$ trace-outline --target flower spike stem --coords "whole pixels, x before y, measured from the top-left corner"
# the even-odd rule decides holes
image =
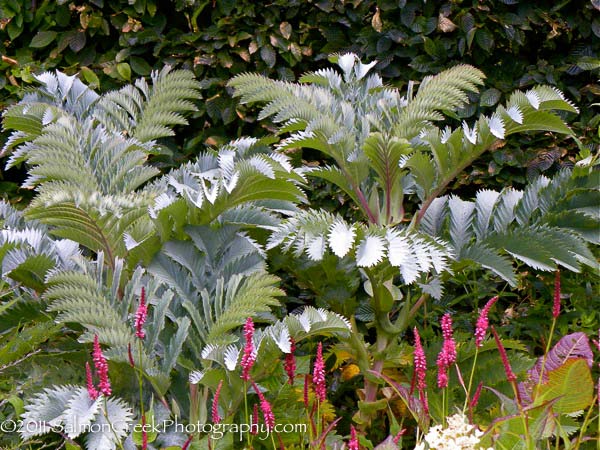
[[[561,293],[560,276],[560,272],[558,269],[555,274],[554,295],[553,307],[552,312],[553,318],[544,354],[542,358],[542,364],[538,381],[535,391],[535,395],[537,396],[537,392],[543,383],[543,379],[547,357],[548,353],[549,353],[556,325],[560,312],[560,297]]]

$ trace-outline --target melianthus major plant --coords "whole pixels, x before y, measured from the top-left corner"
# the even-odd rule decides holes
[[[397,349],[396,342],[428,297],[441,298],[443,277],[471,262],[490,270],[514,287],[517,281],[512,259],[542,271],[554,270],[559,265],[578,272],[581,264],[595,266],[588,242],[598,243],[594,230],[598,223],[591,215],[597,183],[589,166],[559,173],[554,179],[539,177],[523,191],[508,187],[500,192],[481,190],[471,202],[445,193],[451,182],[481,154],[499,147],[510,134],[541,131],[573,135],[557,112],[577,113],[577,109],[557,90],[543,85],[510,95],[508,102],[489,116],[481,115],[475,123],[441,129],[433,123],[452,116],[483,83],[484,75],[472,66],[460,65],[423,80],[415,93],[412,83],[403,97],[398,90],[385,86],[379,74],[368,75],[376,63],[363,64],[354,53],[334,57],[342,73],[329,68],[304,75],[298,83],[270,80],[258,74],[241,74],[229,82],[243,103],[264,103],[259,119],[271,118],[279,127],[279,133],[287,136],[278,146],[280,152],[299,147],[320,150],[331,164],[305,169],[307,175],[322,178],[344,192],[362,212],[363,221],[352,223],[324,210],[306,209],[288,219],[269,237],[268,249],[278,246],[318,262],[329,252],[349,260],[360,269],[372,312],[370,326],[377,332],[374,344],[361,339],[355,320],[350,341],[355,359],[365,377],[364,400],[359,403],[360,414],[354,419],[365,424],[387,405],[378,396],[378,381],[367,374],[372,370],[379,372]],[[415,211],[409,210],[407,200],[416,197],[419,205]]]
[[[388,87],[352,54],[338,58],[343,75],[329,69],[304,76],[305,85],[277,82],[253,75],[240,75],[231,82],[245,101],[268,101],[262,116],[272,115],[290,135],[277,150],[303,146],[321,149],[335,164],[324,168],[296,168],[284,153],[271,149],[272,139],[241,138],[217,149],[202,152],[196,160],[162,176],[148,161],[163,150],[157,139],[171,135],[199,97],[198,84],[189,72],[164,70],[116,92],[99,95],[72,76],[46,73],[37,77],[41,85],[4,113],[3,126],[14,131],[4,148],[11,165],[26,163],[30,170],[26,186],[36,189],[36,197],[23,213],[0,203],[2,274],[13,296],[1,309],[3,331],[10,336],[5,348],[19,342],[21,326],[33,338],[30,346],[21,345],[7,362],[17,368],[21,358],[36,358],[37,346],[49,338],[48,350],[59,349],[66,365],[82,373],[81,348],[97,340],[121,384],[113,386],[116,395],[135,399],[138,385],[146,387],[139,400],[142,412],[161,417],[185,416],[191,423],[207,421],[209,393],[219,391],[216,410],[230,412],[222,420],[233,424],[247,394],[238,372],[244,356],[239,329],[250,316],[269,324],[253,336],[257,362],[250,377],[259,386],[292,401],[295,387],[282,385],[281,354],[290,354],[292,344],[324,334],[346,340],[365,377],[365,397],[356,420],[365,426],[387,403],[378,397],[381,380],[377,376],[398,340],[428,296],[439,297],[446,274],[472,260],[515,285],[516,279],[509,255],[537,269],[550,270],[558,264],[573,270],[593,262],[586,243],[594,240],[595,219],[589,215],[595,184],[584,164],[551,180],[542,177],[522,192],[510,189],[497,193],[482,190],[472,202],[442,195],[449,183],[484,150],[500,145],[503,138],[518,131],[546,130],[568,134],[570,129],[551,110],[576,111],[557,91],[542,87],[516,94],[491,117],[483,117],[474,125],[441,131],[432,124],[467,101],[467,94],[481,84],[484,76],[472,67],[460,66],[423,81],[417,93],[404,97]],[[375,343],[364,340],[353,316],[350,322],[334,312],[309,307],[279,319],[271,311],[284,293],[267,270],[267,250],[279,245],[318,262],[330,251],[356,273],[370,297]],[[303,208],[306,175],[319,176],[343,189],[362,212],[364,221],[353,223],[331,213]],[[65,423],[87,407],[86,420],[101,420],[94,402],[82,408],[58,386],[36,396],[27,408],[28,419]],[[132,320],[142,287],[147,294],[149,313],[142,343]],[[189,438],[168,429],[163,435],[150,437],[152,446],[183,445]],[[88,442],[103,442],[113,449],[120,444],[110,436],[88,438],[86,448],[100,448]],[[281,405],[286,420],[294,420],[304,410]],[[35,404],[55,404],[49,416],[37,416]],[[405,199],[416,197],[422,204],[413,214]],[[207,435],[194,435],[195,445],[208,445]],[[125,405],[120,416],[143,422],[145,417],[131,418]],[[180,389],[190,378],[189,392]]]
[[[152,75],[151,85],[142,79],[118,91],[99,95],[72,75],[45,73],[36,78],[42,86],[26,94],[21,102],[4,112],[3,125],[13,131],[2,152],[10,156],[8,165],[28,163],[30,176],[24,185],[37,190],[33,202],[21,213],[3,202],[0,211],[3,228],[0,235],[2,272],[15,297],[1,308],[6,331],[15,335],[5,343],[7,349],[22,339],[18,329],[24,325],[31,331],[32,345],[23,346],[6,362],[15,367],[36,350],[35,345],[50,339],[49,349],[71,349],[62,353],[66,367],[78,361],[76,346],[94,341],[103,345],[112,370],[141,379],[149,389],[140,401],[152,404],[152,397],[157,398],[162,413],[180,415],[185,407],[191,420],[205,417],[208,388],[191,387],[188,397],[173,392],[174,381],[187,382],[187,371],[222,360],[217,345],[233,345],[240,337],[234,332],[250,316],[262,316],[267,322],[277,322],[269,311],[283,292],[275,286],[279,279],[266,273],[265,254],[255,238],[278,224],[282,214],[291,214],[305,197],[299,186],[305,178],[289,164],[288,158],[272,152],[265,143],[256,139],[241,139],[214,151],[203,152],[197,160],[157,179],[158,172],[147,160],[163,150],[157,139],[173,134],[173,125],[186,123],[183,113],[195,109],[191,101],[199,98],[198,85],[190,72],[165,69]],[[99,416],[87,406],[60,392],[71,389],[58,386],[35,397],[27,417],[31,421],[61,423],[85,410],[84,424]],[[278,333],[265,334],[277,349],[289,347],[290,334],[298,340],[311,334],[347,332],[348,326],[342,318],[332,313],[307,310],[308,329],[292,316],[275,327]],[[146,292],[151,312],[142,346],[131,322],[142,287]],[[107,435],[86,438],[86,448],[115,448],[120,440]],[[125,394],[137,384],[133,379],[115,387],[115,394]],[[156,445],[185,437],[166,434]],[[50,414],[34,406],[34,402],[50,404]],[[49,431],[45,428],[22,436],[32,438]],[[71,440],[82,437],[78,433],[67,436]],[[117,417],[130,418],[129,411]],[[74,335],[79,344],[70,341]]]

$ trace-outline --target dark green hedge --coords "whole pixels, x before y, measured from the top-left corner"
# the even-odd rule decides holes
[[[81,1],[59,0],[0,0],[0,107],[16,101],[21,90],[32,82],[32,73],[53,69],[74,73],[105,91],[167,64],[191,68],[203,82],[205,101],[178,143],[179,150],[162,162],[168,165],[176,164],[195,154],[205,145],[226,140],[241,134],[260,134],[254,123],[253,112],[237,107],[225,88],[225,83],[232,75],[245,71],[259,71],[274,77],[291,80],[303,72],[323,66],[330,53],[351,50],[363,55],[364,60],[380,60],[377,67],[390,83],[399,86],[460,62],[472,63],[488,75],[487,89],[481,94],[480,107],[492,106],[513,90],[541,83],[556,85],[581,108],[582,114],[575,119],[574,128],[589,141],[596,134],[600,117],[590,104],[599,102],[600,32],[600,1],[566,0],[556,2],[468,0],[443,2],[438,0],[316,0],[273,0],[269,3],[252,0],[99,0]],[[472,178],[482,175],[497,175],[504,169],[511,176],[523,177],[524,171],[510,171],[510,167],[533,166],[542,150],[544,161],[567,157],[568,150],[554,147],[552,138],[540,141],[512,143],[474,171]],[[476,112],[475,106],[460,113],[465,118]]]

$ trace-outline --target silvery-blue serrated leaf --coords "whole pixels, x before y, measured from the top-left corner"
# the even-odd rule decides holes
[[[505,135],[505,128],[503,120],[497,114],[493,114],[488,120],[488,125],[491,133],[496,137],[500,139],[504,139]]]
[[[475,206],[474,202],[464,201],[455,196],[451,196],[448,202],[448,206],[450,213],[450,238],[457,253],[459,253],[462,247],[467,244],[471,237],[471,227]]]
[[[211,344],[207,344],[202,350],[201,354],[201,358],[204,359],[216,361],[218,362],[215,355],[219,353],[221,349],[221,347],[217,345]]]
[[[306,251],[310,259],[314,261],[321,261],[325,252],[325,238],[322,236],[318,236],[309,240],[307,246]]]
[[[445,145],[450,138],[452,133],[452,129],[448,126],[446,126],[442,132],[441,137],[441,143]]]
[[[291,353],[291,344],[289,330],[285,324],[281,322],[277,322],[277,323],[270,327],[269,328],[269,333],[272,338],[276,344],[283,353]]]
[[[354,244],[355,234],[354,227],[348,225],[338,218],[330,227],[328,237],[329,245],[335,255],[339,257],[343,257],[350,251]]]
[[[388,242],[388,258],[391,265],[396,267],[400,267],[405,264],[410,260],[409,255],[411,250],[410,247],[410,243],[406,236],[395,231],[387,231],[386,238]]]
[[[356,254],[357,266],[362,267],[370,267],[379,263],[385,255],[385,247],[383,239],[380,236],[370,235],[365,237],[357,248]]]
[[[438,197],[432,201],[423,218],[420,225],[420,230],[431,236],[437,236],[440,232],[442,225],[446,216],[446,207],[448,200],[448,196],[441,196],[443,197]]]
[[[204,196],[209,203],[214,204],[218,196],[220,188],[220,184],[216,181],[210,185],[210,181],[208,186],[206,180],[201,180],[199,184],[202,188]]]
[[[517,204],[521,199],[524,193],[509,187],[503,190],[500,197],[495,206],[494,222],[493,226],[495,231],[500,232],[505,231],[510,223],[515,219],[515,208]]]
[[[205,371],[196,370],[189,373],[189,380],[190,384],[198,384],[203,378],[205,374]]]
[[[157,217],[157,213],[161,210],[167,207],[175,201],[176,199],[165,192],[161,194],[154,200],[154,204],[148,208],[150,217],[155,219]]]
[[[357,320],[364,322],[372,322],[375,318],[375,312],[372,306],[368,303],[361,303],[357,308],[355,312],[355,316]]]
[[[125,246],[128,251],[138,246],[140,243],[136,241],[135,240],[129,233],[124,233],[123,235],[123,239]]]
[[[355,63],[356,55],[352,53],[346,53],[338,57],[337,64],[342,70],[344,74],[344,78],[348,81],[350,74]]]
[[[519,108],[518,106],[512,106],[506,111],[512,120],[519,124],[523,124],[523,114]]]
[[[256,155],[251,158],[248,162],[263,175],[271,179],[275,179],[275,174],[273,168],[268,160],[262,155]]]
[[[232,344],[225,349],[224,356],[224,360],[225,366],[228,371],[233,371],[237,367],[238,357],[239,359],[240,349],[236,346]]]
[[[430,252],[434,269],[438,275],[444,271],[450,271],[448,264],[448,260],[454,257],[454,253],[450,247],[449,243],[446,242],[438,238],[434,238],[435,243],[436,245],[432,244],[428,247]]]
[[[491,215],[495,204],[500,194],[499,192],[488,190],[482,190],[477,192],[475,205],[476,215],[476,219],[474,222],[474,230],[477,237],[481,239],[487,235]]]
[[[62,420],[61,417],[76,387],[67,385],[68,386],[55,386],[51,388],[47,388],[42,392],[37,394],[25,404],[25,411],[21,417],[23,425],[19,431],[23,439],[28,439],[32,437],[42,435],[52,431],[52,427],[60,425]]]
[[[437,277],[432,279],[429,283],[424,284],[418,283],[424,293],[429,294],[433,298],[437,300],[441,300],[443,293],[443,286],[440,278]]]
[[[529,90],[525,94],[529,102],[534,109],[539,109],[540,103],[540,98],[538,94],[533,90]]]
[[[425,272],[429,271],[432,266],[432,258],[429,249],[430,245],[422,239],[418,238],[413,238],[412,250],[417,261],[419,268],[421,272]]]
[[[79,245],[77,242],[67,239],[63,239],[55,241],[55,247],[57,254],[63,263],[67,263],[72,258],[80,254],[80,250]]]
[[[356,79],[359,80],[363,78],[370,70],[372,68],[377,64],[376,60],[373,61],[367,64],[363,64],[363,63],[359,61],[357,65],[355,67],[355,71]]]
[[[410,284],[416,280],[420,273],[420,269],[418,261],[412,248],[412,242],[408,241],[411,246],[411,250],[403,254],[403,259],[399,266],[400,272],[403,278],[405,283]]]
[[[87,434],[85,441],[86,446],[86,450],[114,450],[117,446],[125,437],[133,419],[132,410],[121,401],[110,397],[106,402],[106,414],[108,418],[103,414],[97,414],[91,426],[91,432]]]
[[[296,316],[302,328],[305,332],[309,332],[311,328],[311,321],[309,317],[309,309],[305,308],[303,312],[299,315]]]
[[[269,153],[269,157],[279,163],[288,173],[292,172],[293,168],[293,167],[290,162],[290,158],[284,154],[275,152]]]
[[[464,120],[462,124],[463,132],[465,137],[471,144],[475,145],[477,142],[477,124],[474,124],[472,130]]]
[[[80,387],[73,395],[69,401],[65,410],[61,417],[66,435],[70,438],[75,438],[86,431],[99,410],[101,398],[92,401],[86,388]]]

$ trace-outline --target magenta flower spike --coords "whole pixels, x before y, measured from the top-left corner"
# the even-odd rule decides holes
[[[436,363],[438,370],[437,384],[439,388],[445,388],[448,384],[448,370],[450,366],[456,362],[456,345],[453,336],[451,315],[447,313],[442,317],[441,326],[444,339],[441,351],[438,355]]]
[[[408,429],[402,429],[394,436],[393,441],[396,445],[398,445],[402,436],[404,436],[407,430]]]
[[[194,435],[190,435],[184,444],[181,448],[181,450],[188,450],[189,447],[194,437]]]
[[[260,407],[263,417],[266,426],[268,431],[272,431],[275,426],[275,419],[270,403],[266,399],[263,394],[258,387],[253,381],[252,383],[253,387],[259,398]]]
[[[106,396],[110,396],[112,393],[110,382],[108,375],[108,365],[106,359],[103,354],[100,346],[99,341],[98,335],[95,335],[93,347],[93,358],[95,369],[99,379],[99,384],[98,389],[100,393]]]
[[[421,342],[420,336],[417,328],[415,326],[413,330],[414,334],[415,343],[414,358],[414,369],[416,374],[417,384],[417,389],[420,391],[426,389],[426,358]]]
[[[317,349],[316,359],[315,359],[312,379],[316,396],[320,402],[324,402],[326,399],[325,369],[322,353],[322,344],[323,343],[319,342]]]
[[[294,339],[290,337],[290,342],[291,344],[290,349],[290,353],[286,354],[284,364],[284,368],[288,377],[288,384],[293,385],[294,380],[295,376],[296,366],[295,353],[296,347]]]
[[[444,339],[444,351],[447,359],[447,363],[448,367],[455,363],[457,357],[456,348],[456,344],[453,337],[452,322],[451,314],[447,313],[442,317],[441,326]]]
[[[310,376],[311,375],[307,374],[304,377],[303,398],[305,408],[307,408],[308,410],[309,404],[309,394],[310,380]]]
[[[348,444],[348,450],[359,450],[359,444],[355,428],[351,424],[351,435],[350,440]]]
[[[476,390],[470,403],[470,407],[474,409],[477,405],[482,391],[483,383],[484,382],[480,382]]]
[[[142,414],[142,450],[147,450],[148,446],[148,436],[146,428],[146,416]]]
[[[88,362],[86,362],[86,379],[87,389],[89,396],[92,400],[96,400],[98,398],[99,394],[97,390],[95,388],[93,382],[92,374],[90,366]]]
[[[137,338],[144,339],[145,335],[144,325],[147,319],[148,307],[145,298],[145,289],[143,286],[141,289],[140,301],[139,305],[135,314],[135,334]]]
[[[476,347],[481,347],[482,343],[485,338],[487,330],[489,324],[488,320],[488,316],[490,308],[495,304],[498,299],[498,296],[494,296],[489,300],[481,311],[477,321],[475,333],[475,343]]]
[[[254,324],[252,318],[248,317],[244,326],[244,334],[245,344],[242,358],[241,362],[242,372],[241,378],[245,381],[250,381],[250,371],[255,361],[256,357],[253,341],[254,330]]]
[[[250,434],[255,435],[259,434],[258,433],[259,413],[258,406],[259,405],[255,403],[253,406],[252,421],[250,432]]]
[[[223,420],[222,419],[219,414],[218,409],[218,403],[221,390],[223,384],[223,380],[220,380],[214,395],[212,405],[212,419],[213,423],[217,424],[221,422]]]
[[[512,383],[517,380],[516,376],[512,370],[507,355],[506,351],[493,325],[491,328],[500,354],[505,371],[506,375],[508,381]]]
[[[561,304],[561,287],[560,272],[558,269],[555,274],[554,293],[554,299],[552,313],[554,319],[557,319],[560,314]]]

